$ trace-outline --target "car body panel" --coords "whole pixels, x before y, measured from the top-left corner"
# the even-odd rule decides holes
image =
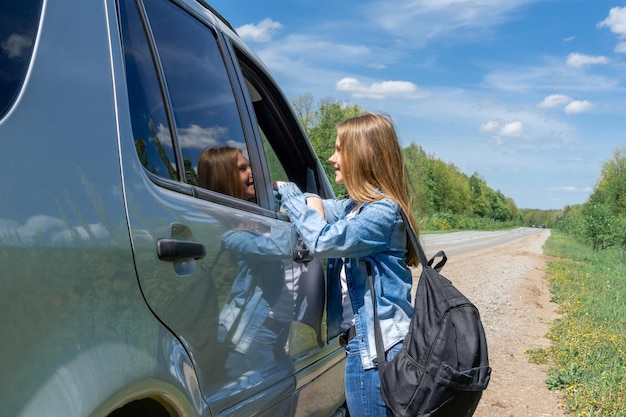
[[[273,282],[264,293],[276,292],[293,298],[292,314],[298,313],[300,296],[294,283],[307,266],[292,260],[298,236],[286,217],[274,211],[269,173],[252,105],[231,42],[260,69],[266,70],[249,49],[219,20],[198,2],[175,2],[208,27],[215,28],[229,71],[253,165],[258,173],[259,201],[254,204],[204,192],[189,184],[160,181],[144,169],[135,148],[117,1],[45,0],[29,72],[11,109],[0,120],[1,169],[3,198],[0,202],[1,332],[0,414],[16,416],[51,415],[76,416],[104,416],[130,402],[144,398],[155,398],[174,415],[299,415],[330,415],[343,408],[343,352],[334,341],[311,342],[313,332],[304,321],[292,320],[282,348],[262,355],[262,339],[251,342],[255,356],[219,346],[220,311],[226,307],[234,283],[246,280],[244,263],[252,263],[265,279]],[[186,240],[203,245],[205,257],[172,261],[159,260],[157,247],[160,239]],[[313,161],[320,193],[329,193],[330,187],[303,133],[304,151]],[[250,233],[261,243],[243,256],[242,244],[254,243]],[[295,126],[292,112],[280,115]],[[222,249],[229,244],[235,249],[229,254]],[[322,333],[320,309],[317,335]]]
[[[87,416],[125,385],[157,378],[178,387],[188,384],[175,372],[176,366],[189,367],[190,361],[172,366],[164,353],[167,347],[178,342],[172,335],[159,335],[162,326],[146,307],[137,282],[129,236],[120,171],[118,140],[110,60],[108,28],[102,2],[45,2],[42,22],[28,78],[12,110],[0,123],[0,141],[4,150],[0,170],[4,198],[0,204],[0,263],[2,267],[2,290],[0,296],[3,314],[2,371],[0,375],[1,414],[16,416],[50,415]],[[182,388],[176,395],[192,409],[198,408]],[[82,16],[84,21],[65,19],[74,14]]]

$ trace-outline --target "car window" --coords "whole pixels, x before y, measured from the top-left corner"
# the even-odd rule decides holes
[[[248,160],[248,154],[238,109],[229,77],[214,32],[169,1],[152,1],[145,4],[164,74],[173,110],[177,140],[185,167],[186,182],[199,186],[197,168],[200,155],[205,149],[232,148],[241,150],[243,156]],[[214,190],[227,194],[223,190]]]
[[[42,0],[23,0],[19,1],[4,1],[0,3],[0,118],[6,113],[18,95],[26,75],[32,54],[42,6]]]
[[[262,138],[263,146],[267,161],[267,164],[271,181],[272,183],[276,181],[288,181],[289,178],[273,148],[261,126],[259,128]]]
[[[242,125],[232,86],[214,31],[171,2],[164,0],[144,2],[148,24],[142,25],[137,8],[129,6],[122,17],[127,74],[136,146],[141,162],[148,171],[159,176],[206,188],[226,195],[256,202],[256,191],[251,184],[247,192],[240,185],[236,187],[237,173],[215,168],[211,172],[208,180],[200,181],[198,165],[202,154],[210,155],[215,167],[230,165],[234,157],[242,172],[251,169]],[[150,49],[150,35],[154,42],[154,50]],[[214,155],[221,155],[219,160],[215,161]]]
[[[304,191],[325,195],[317,180],[316,157],[289,105],[269,76],[241,51],[237,51],[240,66],[244,76],[249,97],[252,103],[261,138],[271,181],[290,181],[295,183]]]
[[[121,24],[129,99],[133,133],[136,148],[140,161],[147,171],[158,176],[173,180],[179,180],[177,164],[170,127],[163,99],[164,91],[161,87],[155,68],[154,61],[138,10],[133,1],[121,1],[120,6]]]
[[[298,184],[301,189],[319,194],[319,189],[314,178],[314,155],[306,142],[306,138],[297,124],[297,120],[291,113],[289,105],[266,75],[240,52],[239,54],[241,67],[245,78],[248,94],[253,106],[263,146],[267,167],[272,181],[292,181]],[[324,270],[322,260],[314,258],[304,262],[298,262],[293,265],[293,286],[295,290],[296,319],[293,323],[290,338],[290,355],[296,359],[314,358],[325,345],[326,337],[324,304],[325,300]]]

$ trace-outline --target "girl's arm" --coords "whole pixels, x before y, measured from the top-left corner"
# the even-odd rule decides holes
[[[325,220],[332,223],[342,217],[345,211],[345,207],[349,202],[349,200],[342,200],[340,201],[332,199],[324,199],[312,193],[301,193],[305,198],[306,204],[317,211]],[[289,183],[282,181],[275,181],[272,187],[276,190],[283,185]],[[281,212],[285,210],[282,204],[282,196],[277,199],[277,206],[280,205]],[[276,191],[275,192],[280,196],[280,192]]]
[[[327,200],[323,201],[325,212],[331,223],[325,220],[317,211],[306,204],[306,196],[293,183],[283,183],[278,188],[284,207],[298,233],[312,253],[318,256],[341,257],[362,257],[387,250],[391,235],[398,220],[397,204],[389,199],[385,199],[365,205],[354,218],[347,220],[342,217],[333,222],[338,206],[345,211],[346,205],[350,204],[350,200],[333,201]]]
[[[306,198],[306,202],[308,206],[314,209],[326,220],[326,216],[322,200],[319,196],[307,196]]]

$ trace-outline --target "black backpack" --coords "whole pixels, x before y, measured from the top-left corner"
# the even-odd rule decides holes
[[[419,255],[422,269],[414,301],[414,310],[409,331],[397,356],[389,361],[385,361],[380,324],[376,310],[372,274],[368,274],[374,309],[377,355],[382,397],[396,417],[418,416],[423,417],[468,417],[472,416],[490,379],[491,369],[489,365],[486,338],[477,308],[439,272],[448,259],[442,251],[428,261],[421,246],[404,213],[402,214],[407,230]],[[433,268],[433,260],[440,257],[441,261]],[[372,270],[368,262],[368,270]]]

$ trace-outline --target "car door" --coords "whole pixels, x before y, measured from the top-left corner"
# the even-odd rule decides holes
[[[182,7],[167,0],[134,1],[119,0],[119,11],[131,129],[121,133],[125,194],[137,273],[146,302],[154,313],[182,343],[194,364],[201,391],[213,414],[280,416],[291,415],[296,384],[290,344],[290,335],[297,299],[294,277],[293,251],[297,241],[293,228],[286,219],[276,213],[266,168],[246,111],[246,101],[232,64],[225,58],[217,30],[190,7]],[[199,156],[208,149],[234,149],[252,166],[255,194],[246,199],[215,189],[202,188],[198,176]]]
[[[345,353],[331,333],[331,340],[328,340],[324,310],[326,297],[325,274],[326,259],[315,259],[305,262],[301,260],[294,265],[294,283],[296,290],[296,318],[292,325],[289,354],[293,360],[297,386],[294,407],[294,416],[329,415],[341,408],[345,401],[343,380]],[[231,37],[230,47],[243,77],[247,92],[246,99],[252,111],[255,134],[260,137],[263,147],[261,155],[266,161],[263,165],[268,167],[269,181],[294,181],[301,190],[311,192],[326,198],[334,198],[332,190],[319,161],[291,108],[269,75],[254,57],[243,48],[236,37]]]

